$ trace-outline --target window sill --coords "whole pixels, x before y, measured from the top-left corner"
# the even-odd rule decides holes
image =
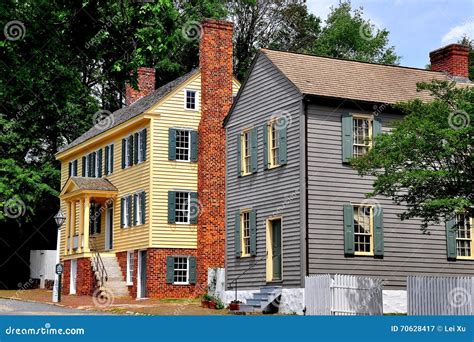
[[[190,283],[188,282],[173,282],[172,285],[190,285]]]
[[[355,252],[354,255],[356,257],[362,256],[363,257],[374,257],[374,254],[372,253],[367,253]]]
[[[133,286],[133,282],[131,283],[127,282],[126,285],[127,286]]]
[[[457,256],[456,259],[457,260],[470,261],[474,261],[474,257],[461,256]]]
[[[242,258],[249,258],[253,256],[250,254],[244,254],[246,255],[243,254],[239,257]]]

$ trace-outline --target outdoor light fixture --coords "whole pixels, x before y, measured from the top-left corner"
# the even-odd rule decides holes
[[[60,209],[54,217],[56,223],[59,229],[62,226],[66,218],[61,209]]]

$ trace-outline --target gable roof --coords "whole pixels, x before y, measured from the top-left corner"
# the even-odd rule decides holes
[[[130,105],[117,110],[111,114],[110,122],[112,123],[107,130],[109,130],[141,114],[150,108],[160,100],[170,93],[180,85],[188,80],[197,73],[199,72],[199,69],[195,69],[157,89],[153,92]],[[61,148],[57,153],[60,153],[72,148],[106,131],[100,128],[94,126],[69,144]]]
[[[74,176],[69,178],[67,182],[64,185],[61,191],[60,196],[64,196],[68,193],[75,192],[73,193],[84,191],[96,191],[117,192],[118,190],[108,179],[104,178],[96,178],[80,177]]]
[[[428,101],[431,97],[427,91],[418,92],[416,84],[420,82],[429,82],[433,80],[448,80],[444,73],[421,69],[348,60],[263,49],[261,51],[282,73],[291,82],[304,94],[335,98],[392,104],[417,98]]]

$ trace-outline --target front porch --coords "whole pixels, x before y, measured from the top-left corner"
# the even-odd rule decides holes
[[[65,206],[66,215],[66,219],[63,231],[64,233],[64,249],[61,253],[64,259],[68,259],[86,257],[91,257],[94,251],[100,250],[90,235],[100,229],[102,213],[112,206],[117,195],[118,191],[113,184],[106,179],[100,178],[71,177],[66,183],[59,197]]]

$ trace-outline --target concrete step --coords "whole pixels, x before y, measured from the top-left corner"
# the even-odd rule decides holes
[[[262,300],[258,299],[250,298],[246,300],[246,304],[260,307],[262,302]]]
[[[260,293],[269,294],[271,294],[279,290],[281,291],[281,287],[277,286],[266,286],[268,287],[264,287],[260,288]]]
[[[263,293],[257,292],[259,293],[254,293],[253,295],[253,299],[267,300],[269,298],[270,294],[271,293]]]
[[[240,304],[239,310],[235,312],[254,312],[261,309],[259,308],[261,307],[256,307],[252,305],[244,304]]]

